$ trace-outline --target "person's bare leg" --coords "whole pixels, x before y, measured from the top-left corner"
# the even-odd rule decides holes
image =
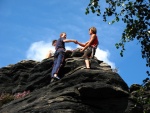
[[[51,56],[51,49],[46,56],[46,58],[50,58]]]
[[[90,62],[87,58],[85,61],[86,67],[87,68],[89,69],[90,67]]]

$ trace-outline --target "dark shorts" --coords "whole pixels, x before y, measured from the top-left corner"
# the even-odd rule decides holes
[[[96,52],[96,48],[90,47],[89,47],[84,51],[84,55],[81,57],[85,58],[83,59],[94,58],[95,52]]]

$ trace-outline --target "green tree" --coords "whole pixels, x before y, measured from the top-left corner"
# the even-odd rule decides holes
[[[90,0],[90,2],[87,7],[85,13],[88,14],[91,12],[97,14],[97,16],[101,16],[101,13],[103,16],[103,20],[106,22],[109,16],[110,17],[115,17],[113,18],[115,19],[111,20],[111,24],[116,23],[114,22],[122,21],[126,26],[122,34],[121,41],[115,44],[116,48],[121,48],[120,55],[123,56],[123,53],[125,49],[125,44],[136,39],[138,40],[141,46],[141,52],[142,58],[146,59],[146,66],[149,67],[150,67],[150,0],[105,0],[102,1],[106,3],[106,5],[105,10],[102,12],[101,5],[105,5],[100,3],[100,0]],[[147,71],[147,74],[150,75],[149,71]]]

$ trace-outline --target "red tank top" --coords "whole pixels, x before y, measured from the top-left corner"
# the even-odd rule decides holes
[[[91,44],[92,47],[97,47],[98,43],[98,37],[96,35],[96,37]],[[90,37],[90,39],[91,39],[91,38]]]

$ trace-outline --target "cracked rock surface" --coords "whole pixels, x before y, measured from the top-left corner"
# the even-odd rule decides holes
[[[20,92],[29,90],[31,93],[23,98],[14,100],[4,105],[0,109],[0,113],[125,113],[128,106],[129,89],[127,85],[120,75],[112,71],[111,66],[95,58],[90,60],[92,65],[91,64],[91,69],[87,69],[83,68],[85,66],[84,59],[81,57],[71,56],[69,52],[66,59],[65,64],[60,71],[59,75],[61,78],[60,80],[50,83],[50,76],[53,64],[53,58],[45,59],[40,62],[38,62],[31,60],[27,60],[21,61],[15,64],[12,64],[6,67],[0,68],[0,93],[6,92],[14,94]]]

